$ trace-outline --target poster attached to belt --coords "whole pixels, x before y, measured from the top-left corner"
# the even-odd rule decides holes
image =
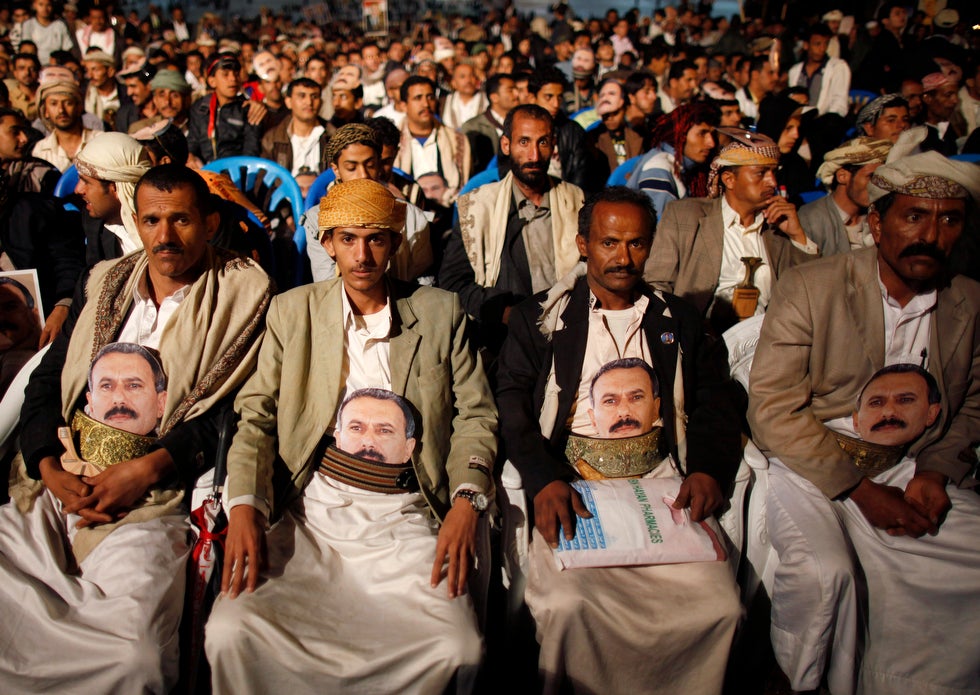
[[[366,35],[388,35],[388,5],[387,0],[362,0],[364,30]]]

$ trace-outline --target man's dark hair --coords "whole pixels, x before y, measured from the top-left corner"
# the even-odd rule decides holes
[[[884,110],[890,108],[903,107],[908,109],[909,105],[907,100],[899,94],[893,94],[882,103],[881,107],[870,122],[873,127],[884,112]]]
[[[319,93],[321,88],[316,82],[309,78],[301,77],[290,82],[286,89],[285,94],[286,97],[291,97],[294,89],[297,87],[304,87],[315,90]]]
[[[16,119],[21,126],[25,127],[29,126],[29,123],[23,114],[18,110],[11,107],[2,107],[0,110],[0,120],[6,117],[12,117]],[[1,80],[0,84],[3,84]]]
[[[749,70],[750,80],[753,73],[761,72],[770,61],[768,55],[763,55],[761,56],[753,56],[749,61]]]
[[[403,102],[407,101],[410,88],[419,85],[426,85],[430,87],[434,95],[437,93],[437,85],[429,78],[417,75],[412,75],[407,78],[400,88],[399,92],[400,100]]]
[[[391,120],[382,116],[370,118],[365,120],[365,124],[369,126],[375,132],[382,147],[387,146],[392,147],[397,151],[400,147],[400,131]]]
[[[405,434],[406,439],[415,437],[416,424],[414,415],[406,400],[402,397],[389,390],[378,388],[363,388],[355,391],[345,398],[338,411],[338,426],[342,421],[342,414],[345,407],[354,400],[361,398],[369,398],[394,402],[398,405],[402,412],[406,421]]]
[[[157,393],[165,391],[167,387],[167,377],[155,352],[150,349],[135,343],[125,342],[114,342],[106,345],[98,351],[90,365],[87,379],[89,391],[93,390],[94,386],[92,379],[93,372],[96,365],[105,355],[114,353],[125,354],[136,354],[143,358],[150,366],[154,381],[154,388]]]
[[[15,68],[18,60],[27,60],[33,63],[35,68],[39,71],[41,68],[40,60],[36,54],[27,53],[23,52],[19,52],[14,55],[11,60],[11,66]]]
[[[511,139],[514,119],[519,115],[535,120],[546,122],[554,135],[554,125],[553,120],[549,112],[542,107],[536,104],[522,104],[512,109],[505,118],[502,128],[502,136]]]
[[[642,369],[649,375],[652,389],[652,395],[660,397],[659,381],[655,372],[651,365],[640,358],[633,357],[618,359],[604,364],[595,374],[590,384],[589,393],[590,401],[594,407],[595,402],[594,393],[595,386],[600,377],[611,371],[618,369],[629,369],[638,368]]]
[[[322,63],[326,66],[330,66],[330,61],[328,57],[322,53],[317,52],[313,54],[307,59],[306,66],[308,66],[310,62],[317,61]]]
[[[514,79],[512,75],[508,73],[495,73],[487,78],[484,87],[488,99],[490,95],[496,94],[499,90],[503,80],[509,80],[513,82]]]
[[[655,40],[648,46],[644,46],[641,48],[642,52],[642,58],[645,65],[655,59],[661,59],[669,55],[670,51],[668,45],[663,40]]]
[[[840,170],[844,170],[848,172],[853,176],[858,171],[866,165],[860,164],[845,164],[840,167]],[[832,191],[842,185],[838,180],[835,172],[830,185],[830,190]]]
[[[204,179],[198,173],[182,164],[170,163],[151,168],[142,176],[135,186],[134,195],[134,209],[138,213],[139,192],[142,187],[149,186],[160,191],[173,192],[175,188],[182,186],[190,187],[194,195],[193,206],[199,210],[202,217],[209,215],[215,210],[210,190]]]
[[[681,60],[673,63],[670,67],[668,75],[668,83],[673,80],[677,80],[682,78],[685,71],[690,70],[697,72],[697,68],[693,62],[688,60]]]
[[[589,237],[594,210],[596,206],[602,203],[630,204],[635,206],[645,213],[649,221],[648,227],[650,231],[651,241],[653,236],[657,221],[657,214],[650,197],[641,191],[630,189],[624,186],[614,186],[603,189],[588,198],[579,213],[578,224],[578,233],[588,241]]]
[[[889,18],[892,9],[897,7],[904,8],[909,4],[903,0],[888,0],[879,7],[876,19],[880,22],[885,19]]]
[[[868,381],[860,391],[855,408],[860,409],[861,402],[868,387],[875,381],[882,377],[892,374],[917,374],[925,380],[927,389],[928,401],[929,404],[939,404],[941,401],[941,392],[934,376],[924,368],[918,365],[910,363],[897,363],[885,367],[877,371]]]
[[[164,156],[169,156],[172,163],[185,165],[189,157],[189,149],[187,140],[180,128],[171,122],[162,132],[155,134],[153,138],[139,141],[145,148],[153,153],[156,162]]]
[[[802,34],[802,38],[807,41],[809,41],[815,36],[819,36],[829,38],[833,37],[833,33],[825,23],[816,23],[807,28]]]
[[[627,78],[625,82],[625,91],[627,95],[632,96],[644,88],[649,81],[656,91],[657,85],[656,77],[650,72],[646,70],[639,70],[631,73]]]
[[[23,296],[25,305],[29,309],[35,309],[35,301],[33,296],[25,285],[13,278],[4,276],[5,277],[0,277],[0,285],[10,285],[16,288]]]
[[[532,94],[537,95],[542,88],[549,84],[557,84],[561,85],[563,92],[569,88],[568,80],[562,71],[554,67],[536,71],[532,73],[528,81],[528,91]]]
[[[50,59],[54,61],[54,64],[60,66],[65,66],[70,63],[77,63],[78,61],[70,51],[60,50],[50,52]]]

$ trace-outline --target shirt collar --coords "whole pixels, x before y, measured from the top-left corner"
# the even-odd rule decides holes
[[[723,226],[725,230],[731,228],[744,234],[752,232],[761,232],[762,226],[764,219],[761,212],[757,213],[753,222],[750,226],[744,228],[741,224],[739,214],[728,204],[726,195],[722,193],[721,200]]]
[[[543,195],[540,205],[535,206],[519,187],[515,181],[512,186],[514,202],[519,211],[526,204],[530,204],[536,209],[546,209],[550,211],[550,179],[549,181],[549,189]]]
[[[645,315],[649,302],[649,297],[642,293],[638,293],[638,297],[634,302],[631,308],[640,315]],[[596,313],[603,309],[601,303],[590,288],[589,293],[589,309],[590,313]]]
[[[366,325],[362,316],[354,312],[346,290],[341,286],[342,303],[345,331],[349,331],[353,328],[357,330],[366,330]],[[376,338],[385,338],[390,336],[392,319],[391,320],[390,300],[379,313],[387,319],[380,322],[384,330],[377,331],[377,334],[373,334],[369,337]]]
[[[134,288],[134,301],[142,303],[153,303],[153,299],[149,296],[150,294],[148,279],[148,270],[145,270]],[[172,294],[164,298],[164,301],[169,300],[179,303],[185,298],[190,286],[189,284],[183,286]]]
[[[880,270],[875,274],[883,301],[890,307],[900,310],[903,315],[912,318],[916,318],[924,315],[930,311],[936,306],[938,293],[935,289],[916,295],[903,307],[893,298],[889,295],[887,289],[881,279]]]

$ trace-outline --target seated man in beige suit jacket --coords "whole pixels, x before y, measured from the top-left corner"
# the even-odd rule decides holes
[[[382,184],[362,178],[335,185],[321,202],[319,221],[325,247],[336,260],[341,277],[295,289],[273,300],[255,374],[244,386],[235,404],[241,418],[228,458],[229,533],[223,580],[226,595],[217,601],[207,627],[206,646],[216,693],[267,692],[442,692],[453,677],[461,689],[471,685],[482,656],[482,641],[465,584],[473,556],[477,524],[492,491],[491,465],[496,453],[496,411],[481,363],[466,340],[466,319],[455,294],[389,280],[384,271],[400,240],[406,209]],[[339,408],[351,394],[391,392],[417,411],[414,424],[397,413],[387,429],[401,431],[400,440],[416,439],[411,458],[394,464],[341,449]],[[281,518],[266,537],[265,526],[270,513]],[[268,546],[268,571],[259,577],[266,542]]]
[[[980,174],[972,164],[951,161],[929,151],[880,166],[871,178],[869,225],[877,247],[841,254],[790,270],[779,283],[764,322],[750,378],[749,420],[755,440],[770,457],[767,527],[780,561],[774,577],[772,633],[775,656],[797,691],[818,689],[824,677],[831,692],[869,694],[978,692],[980,688],[980,643],[976,638],[976,616],[980,611],[980,548],[980,497],[965,488],[974,483],[975,459],[972,449],[980,431],[980,285],[971,279],[948,276],[946,260],[966,227],[970,201],[980,199]],[[865,447],[859,442],[852,414],[864,383],[884,365],[922,364],[938,383],[941,413],[911,447]]]
[[[795,207],[778,193],[775,175],[779,154],[778,146],[768,137],[737,128],[718,128],[733,139],[712,162],[709,180],[710,199],[689,198],[668,203],[658,224],[644,278],[656,288],[675,294],[692,303],[711,323],[719,334],[739,320],[765,312],[776,279],[789,268],[818,256],[817,246],[808,238],[799,221]],[[749,307],[733,306],[733,291],[746,281],[746,266],[743,259],[758,258],[758,266],[750,282],[759,290],[757,301]]]

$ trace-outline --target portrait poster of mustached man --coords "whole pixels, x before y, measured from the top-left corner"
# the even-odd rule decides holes
[[[335,435],[335,448],[345,454],[375,463],[401,466],[410,461],[416,445],[414,416],[411,407],[404,398],[388,390],[377,388],[364,388],[352,392],[343,402],[339,410]]]
[[[167,378],[156,352],[134,343],[115,342],[107,345],[98,351],[90,366],[87,385],[86,404],[83,410],[75,412],[68,428],[61,428],[60,436],[67,450],[61,462],[65,468],[86,475],[96,474],[114,463],[142,455],[154,441],[167,398]]]

